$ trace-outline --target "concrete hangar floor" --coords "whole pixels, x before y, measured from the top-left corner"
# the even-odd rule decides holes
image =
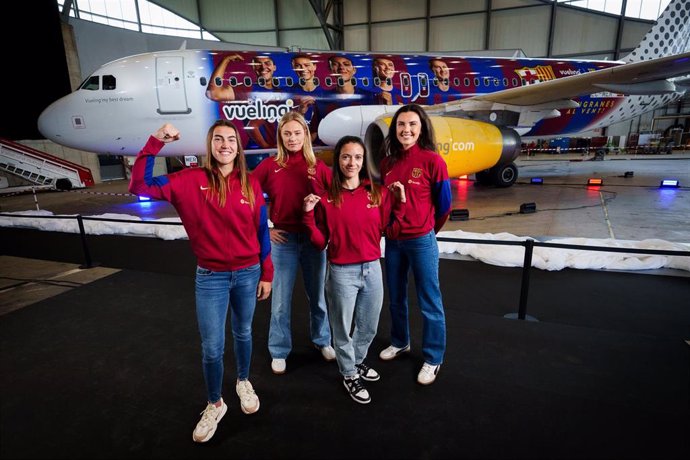
[[[443,230],[460,230],[477,233],[494,233],[507,232],[518,236],[603,238],[630,240],[658,239],[690,244],[690,152],[677,151],[669,155],[607,155],[603,161],[579,154],[540,154],[518,158],[519,180],[514,186],[502,189],[476,186],[472,178],[453,180],[453,209],[468,209],[469,220],[447,222]],[[65,192],[40,192],[35,197],[30,194],[2,197],[0,212],[24,211],[39,208],[57,214],[99,215],[104,213],[125,214],[150,219],[178,216],[173,207],[164,202],[140,204],[127,190],[127,181],[120,180],[104,183],[88,189]],[[660,181],[668,178],[677,179],[681,187],[677,189],[659,189]],[[522,203],[534,203],[536,213],[519,214]],[[587,186],[588,178],[601,178],[603,186]],[[543,185],[531,185],[532,178],[542,178]],[[626,172],[633,172],[632,177],[624,177]]]

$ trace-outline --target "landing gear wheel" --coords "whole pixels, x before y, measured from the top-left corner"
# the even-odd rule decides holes
[[[510,163],[508,164],[495,166],[488,171],[492,179],[493,183],[496,187],[503,188],[511,186],[515,183],[518,177],[518,170],[514,163]]]

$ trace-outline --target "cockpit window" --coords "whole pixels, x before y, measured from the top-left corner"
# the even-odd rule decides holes
[[[85,80],[81,87],[81,89],[90,90],[96,90],[100,89],[99,80],[99,76],[95,75],[94,75]]]
[[[106,90],[115,90],[116,88],[116,79],[114,76],[110,75],[105,75],[102,77],[102,81],[103,89]]]
[[[101,89],[101,81],[100,83],[101,76],[97,75],[92,75],[85,80],[80,87],[80,89],[89,90],[95,91]],[[102,90],[116,90],[116,78],[111,75],[102,75]]]

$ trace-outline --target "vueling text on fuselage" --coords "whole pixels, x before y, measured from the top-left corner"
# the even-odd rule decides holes
[[[438,153],[446,155],[453,151],[453,152],[460,151],[475,151],[475,143],[471,141],[467,142],[453,142],[437,143],[436,148]]]
[[[295,103],[290,99],[286,100],[283,104],[265,104],[260,98],[252,101],[246,102],[229,103],[222,107],[223,112],[227,119],[252,120],[263,119],[271,122],[275,122],[292,109]]]

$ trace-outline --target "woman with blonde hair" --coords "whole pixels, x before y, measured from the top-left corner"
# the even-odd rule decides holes
[[[187,168],[172,174],[153,177],[154,158],[165,144],[178,140],[181,134],[172,124],[165,124],[152,135],[136,158],[129,187],[131,193],[170,202],[176,209],[188,235],[191,247],[197,258],[195,289],[196,295],[196,313],[201,340],[203,373],[207,392],[207,405],[193,433],[194,442],[206,442],[212,437],[228,408],[221,395],[224,370],[225,327],[227,315],[230,311],[237,375],[235,388],[240,400],[241,410],[248,415],[259,410],[259,399],[248,379],[252,350],[252,323],[257,299],[264,300],[270,295],[273,270],[265,204],[262,191],[257,180],[249,175],[237,128],[228,120],[219,120],[210,127],[207,136],[207,152],[205,166],[197,168]]]
[[[276,269],[273,290],[268,345],[272,360],[271,367],[274,374],[283,374],[286,370],[286,360],[292,348],[291,328],[290,324],[293,289],[298,269],[301,266],[310,312],[310,339],[326,361],[335,361],[335,352],[331,345],[331,338],[324,292],[326,261],[325,251],[316,249],[311,243],[306,227],[302,221],[302,205],[304,197],[312,193],[322,195],[330,184],[331,172],[327,165],[315,157],[312,146],[309,127],[302,115],[296,111],[289,111],[280,119],[278,126],[277,156],[264,159],[252,173],[268,196],[270,205],[270,218],[273,224],[270,234],[273,261]]]

